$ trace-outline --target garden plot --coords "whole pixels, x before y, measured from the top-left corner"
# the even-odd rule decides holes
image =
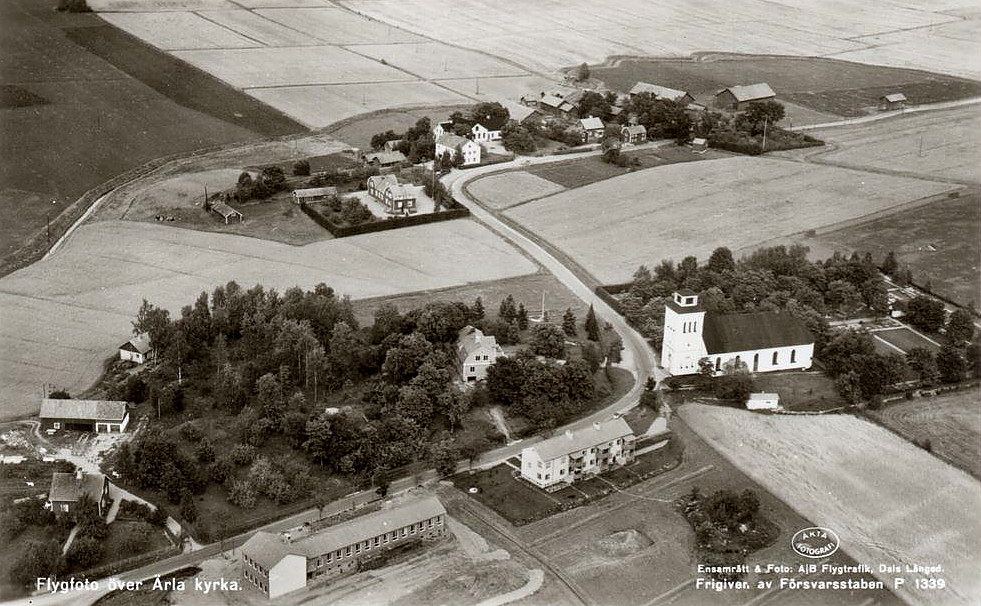
[[[4,309],[0,332],[0,418],[35,414],[40,402],[39,385],[52,383],[77,394],[98,380],[102,364],[131,333],[131,322],[143,298],[176,312],[197,294],[233,279],[246,288],[258,283],[281,292],[295,284],[308,289],[321,282],[354,299],[441,288],[532,273],[537,268],[509,244],[473,221],[458,220],[321,242],[299,247],[232,235],[192,231],[146,223],[108,221],[82,226],[54,256],[0,279],[0,308]]]
[[[944,111],[915,114],[889,120],[854,126],[815,130],[813,135],[836,145],[838,149],[820,156],[822,160],[851,166],[903,171],[933,177],[948,178],[978,182],[981,163],[981,106],[973,105]]]
[[[287,87],[255,89],[248,91],[250,95],[292,117],[306,126],[313,128],[325,126],[346,118],[367,112],[400,106],[414,106],[434,104],[469,104],[471,100],[432,83],[419,81],[410,82]]]
[[[314,46],[323,43],[320,39],[306,34],[263,17],[253,11],[234,10],[230,11],[202,11],[197,14],[204,18],[219,24],[266,46]]]
[[[683,4],[630,0],[618,3],[615,11],[587,0],[518,0],[502,5],[491,0],[477,0],[463,4],[450,0],[348,0],[343,4],[372,17],[459,45],[517,61],[535,70],[550,71],[584,62],[599,63],[611,55],[685,55],[701,51],[783,53],[804,56],[831,55],[876,64],[905,66],[976,78],[981,74],[981,57],[975,42],[978,22],[968,24],[956,14],[941,15],[933,8],[913,8],[894,2],[866,5],[837,1],[814,3],[743,0],[727,3],[727,18],[720,16],[718,4],[710,0],[694,0]],[[501,23],[501,27],[476,37],[458,23]],[[852,37],[889,35],[888,46],[877,48],[872,42]],[[952,1],[950,9],[971,8],[970,0]]]
[[[422,41],[420,37],[394,26],[368,19],[340,8],[285,8],[255,9],[256,14],[311,36],[329,44],[341,45],[356,44],[369,44],[381,41],[389,43],[401,43]]]
[[[444,79],[526,75],[527,71],[510,63],[479,53],[445,45],[437,42],[427,42],[414,44],[373,44],[359,45],[349,50],[363,54],[428,79],[439,78]]]
[[[929,563],[942,565],[947,588],[943,591],[917,589],[911,579],[925,575],[906,575],[910,581],[894,591],[909,604],[976,604],[981,592],[981,578],[976,574],[981,564],[981,521],[976,512],[981,510],[981,483],[877,425],[849,415],[799,416],[764,415],[729,408],[688,404],[679,409],[680,416],[699,434],[741,470],[816,525],[833,529],[841,539],[841,549],[858,561],[874,567],[874,574],[890,586],[895,575],[879,573],[879,564],[907,565]]]
[[[508,210],[505,214],[570,255],[603,283],[627,282],[640,264],[651,266],[663,259],[679,259],[690,254],[704,260],[719,245],[735,250],[774,238],[857,218],[952,189],[949,185],[909,178],[779,160],[754,157],[735,157],[669,165],[625,174],[544,198]]]
[[[107,13],[102,16],[105,21],[163,50],[210,49],[248,48],[262,46],[258,41],[248,38],[192,12],[155,12],[149,13],[121,12],[119,13]]]
[[[529,200],[554,194],[566,190],[561,185],[523,171],[509,171],[497,175],[493,175],[482,178],[468,185],[469,192],[485,204],[495,209],[503,209]]]
[[[266,48],[175,51],[174,55],[232,85],[243,89],[284,86],[364,82],[386,82],[412,80],[413,77],[403,72],[335,46],[315,46],[294,48]]]

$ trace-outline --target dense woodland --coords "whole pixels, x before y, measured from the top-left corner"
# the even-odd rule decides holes
[[[134,324],[134,333],[148,333],[159,357],[150,368],[115,385],[111,396],[148,404],[155,419],[133,444],[121,446],[115,458],[116,471],[135,486],[160,491],[181,508],[181,517],[192,522],[196,516],[194,494],[202,494],[212,482],[225,488],[229,502],[249,510],[262,497],[283,504],[312,497],[318,471],[371,478],[419,460],[451,472],[457,460],[471,458],[489,446],[496,433],[489,422],[469,418],[471,408],[494,403],[514,408],[509,414],[525,416],[535,427],[548,428],[576,414],[596,398],[593,375],[605,359],[616,361],[621,347],[617,338],[602,335],[591,309],[584,326],[594,341],[582,346],[582,355],[559,364],[554,359],[566,357],[565,340],[577,321],[568,310],[562,327],[546,322],[529,324],[527,312],[508,295],[495,317],[488,317],[479,298],[472,303],[431,303],[403,314],[390,304],[377,309],[371,326],[358,326],[350,301],[322,283],[309,292],[294,287],[281,294],[258,285],[246,291],[231,281],[183,308],[178,318],[144,300]],[[507,344],[517,344],[525,333],[528,351],[500,361],[505,370],[494,370],[486,386],[464,389],[453,379],[456,368],[455,342],[459,330],[470,323]],[[220,439],[201,429],[206,419],[223,418]]]
[[[944,328],[946,342],[937,354],[916,347],[906,355],[876,353],[871,334],[861,327],[853,330],[831,330],[828,318],[883,317],[891,311],[884,279],[871,255],[834,256],[824,261],[808,261],[806,246],[761,248],[736,262],[728,248],[718,247],[701,266],[693,255],[679,262],[663,261],[652,271],[641,265],[619,303],[626,318],[659,348],[663,332],[664,307],[674,291],[683,288],[699,292],[701,305],[709,312],[728,313],[767,311],[792,314],[803,322],[815,337],[815,354],[826,372],[835,379],[839,392],[848,403],[874,402],[892,387],[912,381],[924,386],[962,381],[967,375],[978,376],[981,363],[981,347],[974,339],[974,328],[969,312],[957,311],[947,318],[941,303],[926,296],[917,296],[906,305],[908,322],[935,333]],[[732,368],[728,374],[741,376],[718,381],[721,397],[743,400],[753,386],[744,369]]]

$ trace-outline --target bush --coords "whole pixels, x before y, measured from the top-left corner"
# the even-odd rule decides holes
[[[255,507],[257,503],[257,497],[256,492],[250,482],[246,481],[239,481],[235,480],[232,485],[228,495],[228,501],[233,504],[244,509],[251,509]]]
[[[216,461],[211,468],[211,480],[218,484],[223,484],[233,475],[234,471],[232,463],[226,458],[223,458]]]
[[[303,159],[305,160],[300,160],[294,163],[292,171],[294,176],[309,176],[311,172],[310,161]]]
[[[199,428],[191,421],[189,421],[182,424],[179,428],[179,435],[185,440],[189,442],[197,442],[203,439],[203,434]]]
[[[77,570],[83,570],[91,567],[98,563],[102,558],[104,554],[104,548],[103,543],[99,540],[91,537],[78,535],[74,540],[65,557],[66,562],[70,569]]]
[[[238,466],[243,466],[250,465],[256,459],[257,453],[257,449],[253,446],[245,444],[237,444],[232,449],[230,455],[231,461]]]
[[[195,450],[195,457],[199,463],[210,463],[214,461],[216,456],[215,454],[215,450],[209,439],[203,439],[198,445]]]
[[[87,0],[60,0],[56,10],[61,12],[82,13],[92,12],[90,7],[87,4]]]

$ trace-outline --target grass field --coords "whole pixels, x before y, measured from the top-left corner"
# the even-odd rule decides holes
[[[878,564],[902,565],[927,561],[942,565],[947,587],[943,592],[915,588],[912,579],[923,575],[910,575],[910,582],[895,591],[908,603],[945,605],[974,604],[981,593],[981,581],[976,572],[981,563],[981,521],[974,512],[981,510],[981,484],[969,475],[950,466],[877,425],[848,415],[794,417],[758,414],[727,408],[687,404],[678,412],[693,429],[737,467],[816,525],[834,529],[841,539],[841,548],[855,559],[876,568],[875,574],[890,586],[894,575],[878,571]],[[786,464],[791,456],[794,464]]]
[[[668,146],[635,151],[625,151],[623,155],[631,159],[637,159],[641,165],[636,168],[621,167],[605,162],[599,157],[589,157],[567,161],[539,164],[528,168],[527,172],[569,188],[579,187],[635,171],[639,168],[649,168],[682,162],[690,162],[728,157],[727,153],[711,150],[703,154],[695,154],[687,146]]]
[[[859,116],[873,111],[880,96],[892,92],[904,92],[912,104],[952,100],[981,95],[981,82],[956,78],[915,70],[890,68],[815,57],[713,55],[687,60],[651,59],[630,59],[592,70],[594,76],[620,91],[627,91],[638,81],[652,82],[691,93],[702,102],[709,103],[717,91],[730,85],[766,82],[776,91],[778,98],[833,116]],[[801,115],[794,124],[815,123]]]
[[[241,236],[200,232],[127,221],[105,221],[82,226],[55,256],[0,279],[0,308],[5,318],[0,326],[0,418],[11,418],[35,413],[40,403],[40,386],[45,382],[67,387],[74,395],[89,387],[100,375],[103,362],[131,332],[131,322],[143,297],[174,312],[202,291],[232,279],[247,287],[260,283],[281,292],[294,284],[309,289],[321,281],[355,299],[434,289],[531,273],[537,268],[503,240],[471,220],[460,220],[314,243],[301,248]]]
[[[566,190],[562,185],[525,171],[510,171],[488,176],[477,180],[468,186],[469,192],[483,203],[490,207],[498,210],[506,208],[522,202],[554,194]]]
[[[432,123],[444,119],[455,110],[465,111],[469,105],[464,104],[417,108],[409,108],[379,111],[347,119],[326,129],[331,136],[352,146],[363,148],[369,148],[372,135],[389,130],[397,132],[403,132],[414,125],[421,117],[428,117]]]
[[[938,351],[939,347],[934,343],[922,337],[908,328],[895,328],[897,329],[879,330],[875,330],[872,334],[875,339],[880,339],[887,344],[884,348],[879,349],[879,343],[876,343],[877,348],[883,353],[900,353],[904,354],[914,347],[924,348],[934,353]]]
[[[913,442],[929,440],[933,452],[981,480],[981,405],[979,401],[979,392],[975,389],[968,389],[954,394],[911,400],[889,405],[880,410],[869,413],[873,418]]]
[[[819,156],[821,161],[844,165],[898,171],[938,178],[947,178],[978,183],[981,179],[977,168],[981,165],[981,110],[978,104],[949,110],[908,115],[898,118],[861,125],[815,130],[811,134],[835,146],[834,150]]]
[[[110,178],[160,156],[211,146],[303,130],[301,126],[250,98],[110,27],[93,14],[55,13],[55,1],[16,0],[0,3],[0,14],[4,35],[0,37],[0,52],[5,58],[1,74],[4,83],[16,83],[30,105],[0,109],[0,199],[5,219],[0,226],[3,260],[7,260],[37,234],[41,239],[16,263],[23,263],[46,246],[45,228],[48,215],[52,221],[53,239],[71,222],[54,222],[81,194]],[[85,208],[74,208],[71,216],[79,216]]]
[[[784,408],[790,410],[815,411],[826,410],[842,407],[847,404],[840,397],[835,388],[834,381],[822,373],[816,371],[804,372],[794,372],[760,373],[754,376],[754,391],[761,392],[777,392],[780,397],[780,405]]]
[[[255,14],[318,39],[328,44],[341,45],[374,44],[380,40],[400,44],[423,41],[420,37],[395,27],[382,23],[365,19],[355,14],[337,7],[323,8],[256,8]],[[276,2],[269,2],[266,6],[274,6]]]
[[[356,52],[370,57],[428,79],[479,78],[483,77],[522,76],[527,74],[526,70],[509,63],[472,51],[450,47],[434,42],[411,44],[376,44],[360,45],[351,49]]]
[[[563,250],[604,283],[627,282],[640,264],[654,265],[663,259],[679,259],[691,254],[704,260],[716,247],[725,245],[734,250],[773,238],[867,215],[906,202],[947,191],[948,185],[914,179],[757,157],[732,157],[700,163],[681,163],[638,171],[568,191],[510,209],[505,214]]]
[[[259,42],[237,33],[230,29],[194,13],[186,12],[170,12],[148,13],[121,12],[104,14],[103,19],[109,23],[142,39],[163,50],[246,48],[261,46]]]
[[[981,272],[979,266],[981,250],[981,196],[977,193],[954,199],[945,199],[867,222],[800,241],[812,247],[812,252],[823,258],[835,251],[869,253],[879,261],[890,251],[894,251],[901,266],[908,264],[917,283],[930,282],[932,290],[966,306],[971,302],[979,304],[978,295],[981,290]]]
[[[583,0],[569,2],[529,0],[500,4],[487,0],[476,0],[463,5],[452,0],[347,0],[342,4],[369,16],[438,39],[517,61],[530,68],[546,72],[583,62],[600,63],[611,55],[683,56],[706,50],[746,53],[841,57],[873,64],[899,65],[978,79],[981,74],[981,58],[977,52],[978,22],[956,13],[958,8],[973,10],[974,5],[967,0],[955,0],[946,4],[947,13],[931,8],[915,8],[893,1],[872,6],[852,3],[744,0],[728,3],[724,16],[711,0],[697,0],[680,5],[633,0],[618,3],[616,10]],[[497,29],[478,36],[458,24],[475,22],[496,23]]]

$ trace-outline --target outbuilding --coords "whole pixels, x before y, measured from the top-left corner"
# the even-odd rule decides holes
[[[230,206],[224,202],[219,201],[212,204],[211,210],[223,218],[225,224],[229,224],[229,219],[233,218],[237,218],[240,223],[244,220],[244,214]]]
[[[44,398],[42,402],[39,416],[44,429],[69,429],[102,433],[122,433],[130,421],[126,401],[82,400]]]
[[[891,93],[879,97],[878,110],[891,110],[904,109],[908,98],[902,93]]]
[[[336,187],[321,187],[317,188],[306,188],[293,190],[292,195],[292,200],[294,204],[308,203],[326,200],[332,196],[336,196],[338,191]]]
[[[701,154],[708,151],[709,145],[707,139],[697,137],[692,139],[691,147],[693,152]]]
[[[126,360],[134,362],[138,364],[144,364],[151,354],[152,349],[148,335],[144,333],[131,339],[119,347],[119,356],[121,360]]]
[[[644,142],[647,138],[647,131],[644,125],[637,124],[635,125],[624,125],[621,129],[621,139],[623,143],[628,143],[635,144]]]
[[[736,110],[744,110],[750,103],[766,101],[775,99],[776,95],[769,85],[765,83],[758,83],[750,85],[728,87],[718,92],[715,96],[715,102],[716,106],[723,109]]]

